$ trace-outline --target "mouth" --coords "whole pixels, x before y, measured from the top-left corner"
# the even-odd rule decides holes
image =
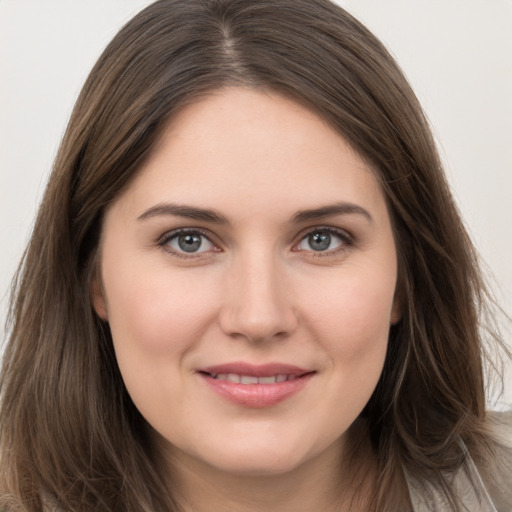
[[[252,365],[244,363],[231,363],[202,369],[197,372],[214,392],[231,402],[243,407],[260,408],[273,406],[293,396],[303,389],[316,373],[316,371],[283,364]]]
[[[292,380],[296,379],[298,377],[296,375],[292,375],[280,374],[271,376],[259,377],[251,375],[241,375],[233,373],[227,374],[207,374],[211,377],[218,380],[228,381],[229,382],[246,385],[261,384],[274,384]]]

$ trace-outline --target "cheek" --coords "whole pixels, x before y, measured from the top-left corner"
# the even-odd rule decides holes
[[[143,416],[152,424],[157,425],[166,419],[168,412],[163,404],[168,404],[171,396],[175,407],[186,409],[185,399],[188,380],[186,368],[182,364],[183,359],[200,344],[215,314],[215,285],[204,286],[204,279],[195,279],[183,272],[171,272],[163,266],[142,267],[137,271],[137,265],[121,263],[112,268],[106,261],[104,268],[104,285],[107,295],[108,318],[118,365],[131,398]]]
[[[387,350],[391,313],[394,291],[393,273],[378,280],[376,275],[356,272],[355,268],[351,268],[351,272],[334,272],[331,279],[324,281],[324,287],[307,287],[310,291],[307,313],[304,317],[309,331],[324,355],[324,380],[322,384],[322,394],[314,399],[316,406],[315,413],[318,423],[312,424],[311,437],[319,425],[323,425],[325,435],[320,442],[326,443],[345,432],[362,411],[370,398],[381,375]]]
[[[199,339],[215,314],[214,307],[217,302],[215,296],[216,287],[211,283],[206,283],[202,277],[189,275],[184,272],[171,272],[164,266],[143,267],[140,271],[136,266],[128,265],[124,268],[118,265],[113,272],[105,264],[104,275],[104,285],[107,295],[108,318],[117,351],[131,349],[157,357],[170,352],[183,352]]]
[[[366,273],[361,277],[355,273],[347,275],[337,280],[332,280],[327,288],[322,291],[317,290],[308,307],[309,312],[308,317],[317,339],[328,345],[329,352],[337,354],[347,360],[364,356],[369,351],[374,351],[380,355],[386,348],[393,306],[394,288],[394,282],[393,275],[379,278]]]

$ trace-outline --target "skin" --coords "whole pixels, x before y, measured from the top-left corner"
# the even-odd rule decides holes
[[[282,96],[235,86],[212,93],[185,107],[172,121],[132,184],[107,210],[101,238],[100,278],[93,283],[92,294],[96,313],[109,322],[119,366],[131,398],[152,428],[172,485],[186,511],[337,510],[342,496],[354,495],[347,482],[340,493],[339,481],[345,476],[349,430],[370,397],[382,372],[390,325],[400,317],[394,296],[397,277],[396,249],[385,199],[373,172],[336,132],[311,111]],[[196,369],[237,360],[257,364],[272,362],[292,364],[315,372],[301,391],[274,406],[254,409],[232,403],[209,388]],[[197,219],[156,208],[166,204],[191,206],[215,211],[225,222]],[[196,253],[181,251],[175,229],[199,230],[203,246]],[[349,211],[326,212],[316,218],[297,217],[297,213],[343,203],[353,205]],[[328,250],[319,250],[308,235],[319,233],[331,237]],[[361,457],[371,466],[370,452]]]

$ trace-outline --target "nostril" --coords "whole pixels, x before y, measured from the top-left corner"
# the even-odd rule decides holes
[[[284,339],[294,331],[298,323],[294,310],[286,298],[281,296],[277,291],[262,291],[258,295],[254,289],[244,289],[244,294],[239,288],[236,293],[226,293],[226,301],[221,307],[219,314],[219,323],[223,332],[233,338],[244,339],[253,344],[271,340],[276,341]]]

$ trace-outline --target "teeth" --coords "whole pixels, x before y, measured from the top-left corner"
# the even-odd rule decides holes
[[[292,380],[296,379],[296,375],[287,375],[283,374],[271,376],[260,377],[244,375],[231,374],[224,374],[210,375],[214,378],[234,383],[249,384],[272,384],[284,382],[288,380]]]
[[[246,376],[242,375],[240,378],[240,383],[243,384],[257,384],[258,382],[258,377],[252,376]]]
[[[261,384],[272,384],[276,383],[276,377],[274,376],[270,376],[268,377],[260,377],[258,378],[258,382]]]

